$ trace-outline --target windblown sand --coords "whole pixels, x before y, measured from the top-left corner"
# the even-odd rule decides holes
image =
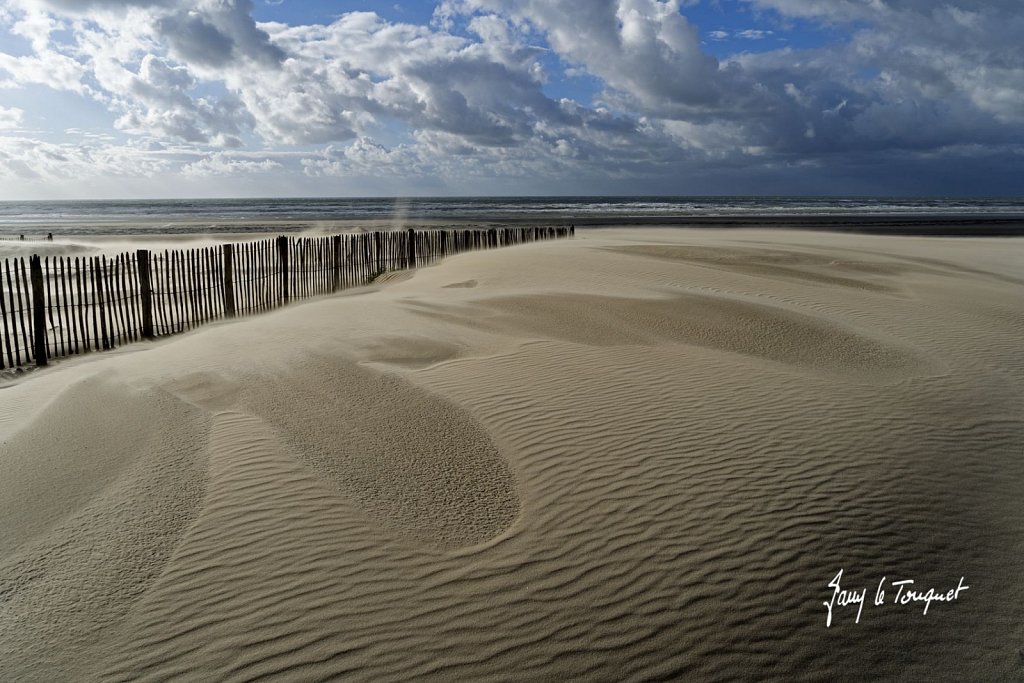
[[[600,680],[1022,680],[1024,666],[1024,241],[855,236],[805,232],[627,229],[584,231],[574,240],[467,254],[372,287],[153,343],[68,361],[0,391],[0,681],[169,680]],[[954,602],[923,605],[872,604],[878,582],[913,579],[920,588],[955,589],[961,576],[969,587]],[[844,588],[868,590],[859,624],[855,607],[838,608],[826,629],[828,584],[841,568]]]

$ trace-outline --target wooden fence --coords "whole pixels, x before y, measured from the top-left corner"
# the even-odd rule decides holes
[[[0,346],[0,369],[46,365],[49,359],[114,348],[129,342],[180,333],[210,321],[266,311],[286,304],[291,300],[317,296],[369,283],[383,272],[417,267],[454,253],[574,236],[574,228],[515,228],[376,232],[322,237],[283,237],[197,249],[154,251],[142,250],[110,257],[38,257],[5,259],[0,270],[0,315],[3,325]]]

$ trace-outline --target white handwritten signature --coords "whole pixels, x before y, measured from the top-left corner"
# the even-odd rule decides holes
[[[889,586],[897,589],[891,604],[904,605],[911,603],[924,603],[923,615],[927,615],[932,602],[952,602],[959,599],[960,593],[970,587],[964,584],[964,577],[961,576],[957,588],[946,591],[938,591],[934,588],[930,588],[926,591],[912,587],[916,583],[911,579],[890,582]],[[857,606],[857,615],[854,623],[859,623],[867,595],[867,588],[853,589],[846,590],[840,586],[844,570],[840,569],[838,573],[827,585],[833,589],[831,599],[823,604],[827,610],[826,626],[830,628],[835,608]],[[874,606],[886,605],[886,585],[887,577],[883,576],[878,585],[874,599]]]

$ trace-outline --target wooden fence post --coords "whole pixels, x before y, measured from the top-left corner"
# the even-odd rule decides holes
[[[233,244],[227,243],[222,246],[223,258],[223,285],[224,307],[225,317],[231,318],[236,316],[233,270],[234,254]]]
[[[416,268],[416,242],[414,229],[410,228],[407,232],[408,236],[408,268]]]
[[[332,292],[338,292],[341,280],[341,249],[342,239],[340,235],[332,236],[332,251],[333,255],[332,260],[333,267]]]
[[[141,306],[141,330],[143,338],[151,340],[154,336],[152,295],[150,261],[150,252],[140,248],[137,252],[137,261],[139,280],[139,294]]]
[[[290,298],[289,285],[289,250],[288,239],[285,235],[277,238],[277,247],[279,259],[281,267],[282,299],[282,303],[288,303]]]
[[[46,306],[44,282],[40,257],[33,254],[30,258],[30,274],[32,291],[34,343],[34,358],[38,367],[47,366],[46,329]]]

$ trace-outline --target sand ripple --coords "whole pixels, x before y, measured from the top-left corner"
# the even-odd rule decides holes
[[[40,424],[28,425],[4,445],[0,488],[22,497],[2,501],[18,528],[4,531],[0,571],[0,679],[7,680],[699,681],[1021,680],[1024,673],[1024,584],[1021,580],[1024,479],[1024,327],[1020,284],[997,276],[1015,245],[816,235],[842,261],[857,244],[867,250],[841,277],[872,280],[879,288],[716,266],[686,258],[642,257],[587,246],[640,246],[626,232],[560,244],[464,255],[360,297],[341,297],[189,335],[139,354],[131,383],[107,379],[69,385]],[[962,601],[930,609],[867,608],[859,626],[848,611],[825,629],[827,583],[841,567],[851,587],[874,586],[883,575],[942,588],[965,576],[971,587]],[[749,239],[788,242],[784,233],[639,233],[647,240],[755,251]],[[127,451],[89,426],[89,415],[112,426],[129,417],[139,438]],[[913,254],[963,268],[888,270],[886,264]],[[831,267],[768,252],[760,261],[799,270]],[[474,278],[480,286],[444,288]]]
[[[26,430],[4,445],[5,471],[0,483],[5,551],[0,556],[0,678],[7,680],[78,680],[84,653],[104,646],[111,630],[161,573],[180,538],[201,507],[205,474],[202,455],[206,432],[204,415],[161,391],[136,392],[120,382],[95,380],[72,387],[37,418],[47,429]],[[117,426],[126,423],[132,426],[126,433]],[[20,468],[33,461],[34,469]]]
[[[687,344],[750,356],[868,382],[889,382],[908,377],[942,372],[942,367],[906,343],[859,332],[821,316],[813,316],[793,310],[735,298],[690,294],[658,299],[644,299],[580,295],[508,297],[483,300],[461,318],[462,324],[521,336],[563,340],[588,345],[655,345],[667,342]]]
[[[361,510],[376,522],[407,537],[443,547],[473,546],[501,532],[515,520],[519,506],[512,472],[485,429],[461,409],[398,378],[360,367],[348,360],[323,358],[290,368],[287,374],[251,382],[240,405],[278,430],[303,461],[358,504]]]

